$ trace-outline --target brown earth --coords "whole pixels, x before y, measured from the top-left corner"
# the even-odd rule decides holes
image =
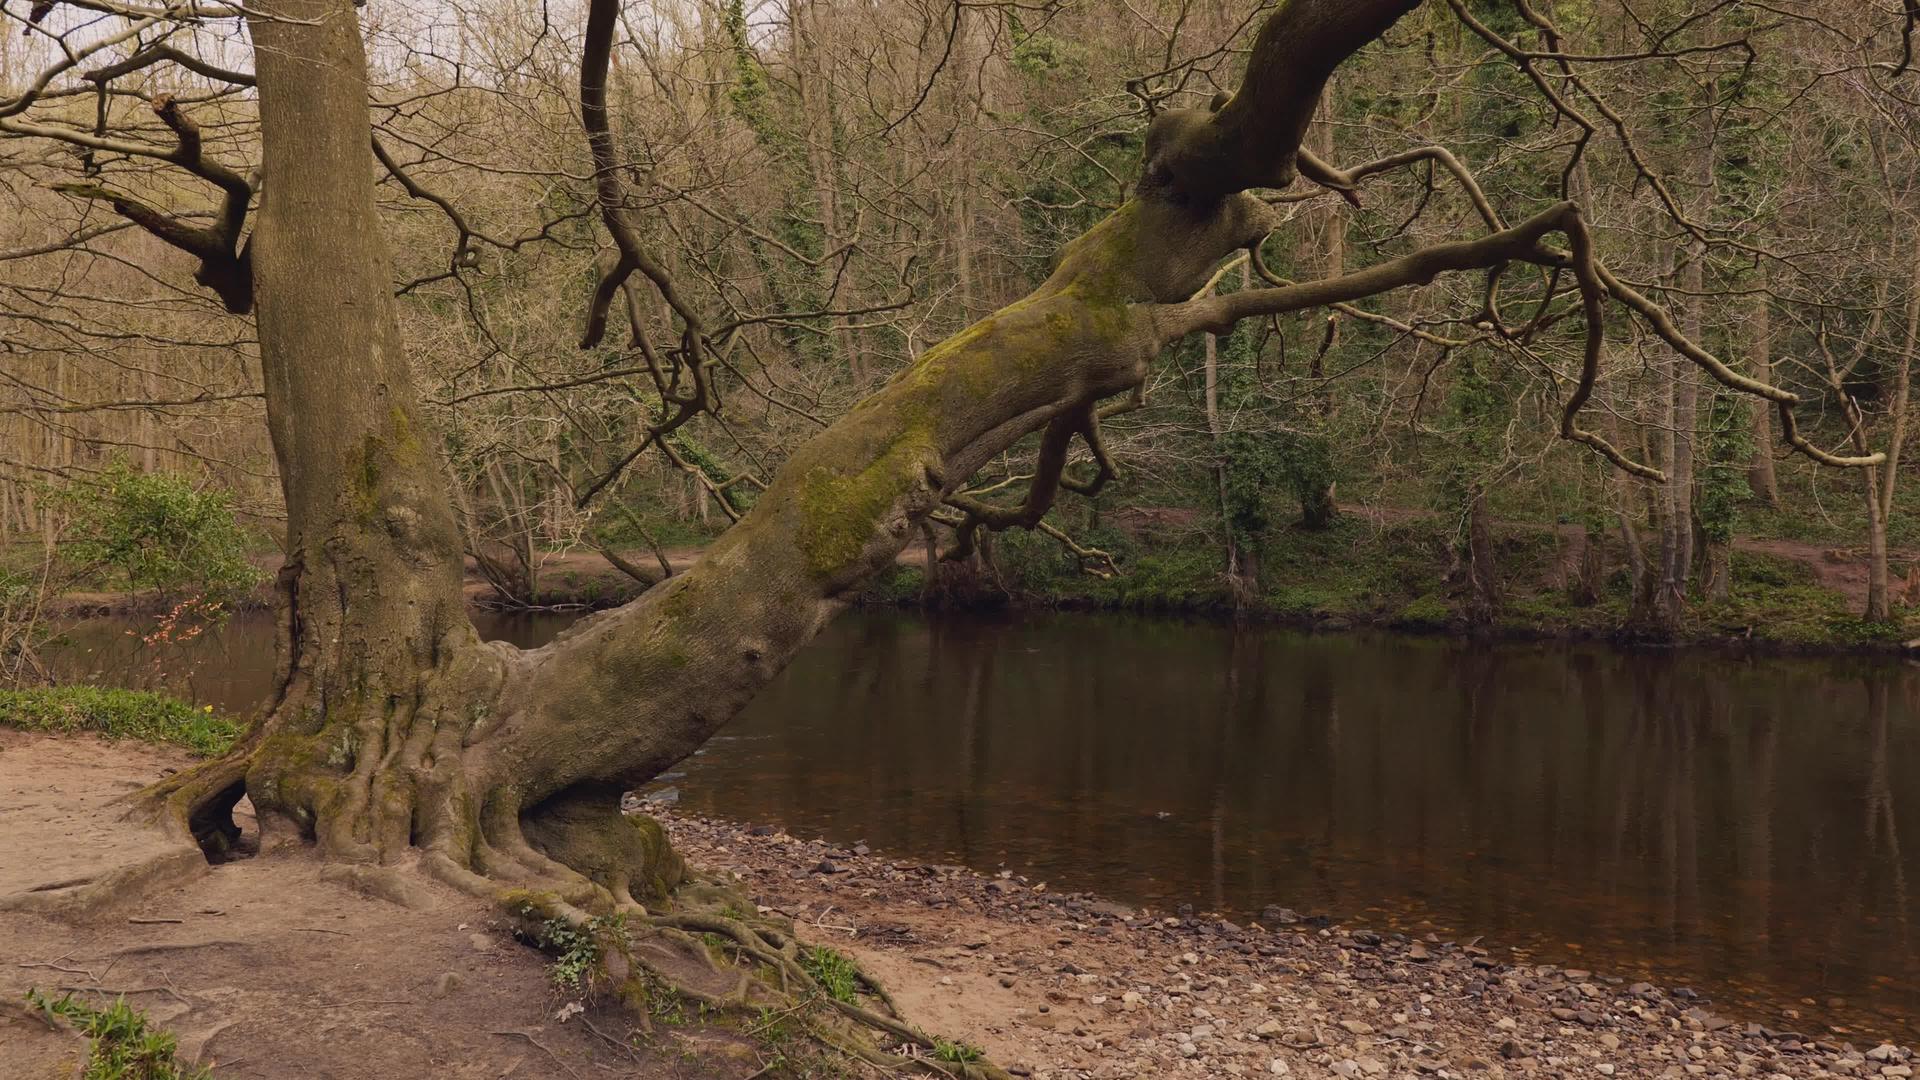
[[[212,1065],[215,1078],[274,1080],[551,1080],[555,1078],[742,1078],[763,1065],[756,1047],[725,1032],[688,1025],[637,1038],[631,1015],[613,1006],[557,1019],[565,1000],[551,988],[543,955],[515,939],[487,905],[414,877],[398,902],[370,894],[298,851],[187,869],[116,906],[75,918],[63,912],[62,896],[84,887],[84,878],[134,864],[139,835],[118,821],[109,800],[186,763],[179,754],[81,736],[55,737],[0,730],[0,898],[25,896],[27,909],[0,913],[0,1080],[78,1076],[76,1038],[54,1034],[21,1004],[27,989],[74,994],[97,1007],[121,995],[180,1040],[183,1058]]]

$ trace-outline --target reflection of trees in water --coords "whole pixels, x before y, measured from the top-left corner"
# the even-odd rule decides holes
[[[223,624],[182,644],[148,640],[155,625],[153,617],[119,617],[88,619],[64,628],[45,656],[60,681],[95,683],[99,685],[164,691],[198,703],[213,704],[224,712],[249,713],[265,696],[273,673],[274,657],[271,617],[262,613],[242,612],[231,615]]]
[[[1332,638],[1102,619],[917,620],[857,616],[742,719],[754,730],[735,763],[689,780],[689,796],[742,818],[788,822],[934,860],[955,850],[985,869],[1039,870],[1061,888],[1087,888],[1158,907],[1181,902],[1250,914],[1269,903],[1480,934],[1568,959],[1567,941],[1586,944],[1583,963],[1721,987],[1745,980],[1778,999],[1860,993],[1874,974],[1902,974],[1910,956],[1908,872],[1893,823],[1916,761],[1915,676],[1880,667],[1877,699],[1855,671],[1826,665],[1550,649],[1472,648],[1399,639]],[[1836,970],[1825,992],[1814,966],[1831,955]]]
[[[1867,877],[1875,865],[1885,865],[1890,876],[1892,914],[1899,928],[1902,951],[1910,954],[1912,949],[1910,916],[1912,910],[1901,853],[1893,794],[1889,748],[1889,700],[1892,695],[1891,678],[1880,673],[1866,676],[1869,764],[1867,772],[1865,836],[1869,854],[1884,857],[1862,860],[1862,878]],[[1917,693],[1914,679],[1903,680],[1906,699],[1912,716]],[[1865,896],[1870,888],[1863,882],[1859,892]]]

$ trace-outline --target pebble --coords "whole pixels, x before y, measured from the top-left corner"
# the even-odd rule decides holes
[[[1010,870],[984,876],[961,867],[904,862],[850,848],[668,813],[664,822],[691,864],[736,873],[762,912],[792,917],[803,929],[821,909],[860,928],[858,947],[930,963],[929,982],[989,978],[1031,997],[1006,1029],[983,1016],[979,1031],[941,1032],[1003,1050],[1037,1080],[1117,1080],[1295,1076],[1367,1080],[1491,1080],[1659,1077],[1663,1080],[1914,1080],[1912,1052],[1890,1043],[1856,1051],[1844,1033],[1789,1034],[1708,1011],[1718,1007],[1690,991],[1510,959],[1471,941],[1340,928],[1326,919],[1270,904],[1251,925],[1184,906],[1175,917],[1068,891],[1045,891]],[[904,913],[952,912],[954,931]]]

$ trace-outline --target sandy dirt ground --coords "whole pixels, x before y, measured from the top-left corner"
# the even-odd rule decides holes
[[[79,1050],[17,1007],[29,988],[103,1004],[122,994],[179,1039],[184,1058],[213,1066],[219,1080],[542,1080],[577,1077],[744,1077],[760,1066],[752,1048],[727,1035],[686,1028],[635,1042],[630,1019],[616,1005],[556,1021],[564,1000],[550,988],[544,955],[514,939],[486,905],[419,879],[401,902],[367,893],[298,851],[244,859],[150,883],[149,895],[81,918],[65,915],[56,897],[87,876],[125,866],[143,852],[108,800],[186,763],[176,754],[85,737],[45,737],[0,730],[0,896],[54,896],[44,910],[0,910],[0,1032],[0,1080],[69,1076]]]

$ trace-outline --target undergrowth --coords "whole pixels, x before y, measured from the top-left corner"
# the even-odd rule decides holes
[[[1260,589],[1242,615],[1334,625],[1372,625],[1421,632],[1457,632],[1469,627],[1452,520],[1439,516],[1381,523],[1350,513],[1317,530],[1294,526],[1275,529],[1260,550]],[[982,606],[1012,603],[1115,611],[1219,613],[1230,609],[1222,546],[1202,529],[1141,541],[1114,529],[1091,529],[1079,538],[1113,552],[1122,570],[1118,577],[1091,578],[1051,539],[1015,531],[1000,534],[995,547],[996,586],[974,599]],[[1887,625],[1860,619],[1857,601],[1820,584],[1815,568],[1798,559],[1736,549],[1731,558],[1731,587],[1724,601],[1692,596],[1680,640],[1753,640],[1792,648],[1853,649],[1890,647],[1920,635],[1920,617],[1903,610]],[[1598,598],[1583,604],[1570,597],[1568,576],[1578,568],[1568,533],[1542,526],[1505,528],[1494,535],[1503,602],[1490,630],[1521,636],[1607,637],[1627,630],[1633,590],[1617,540],[1607,536],[1607,574]],[[920,599],[920,568],[900,565],[862,595],[866,603],[912,606]]]
[[[113,739],[127,738],[181,747],[206,758],[224,752],[241,733],[241,725],[233,718],[216,713],[211,706],[197,706],[157,693],[87,686],[0,690],[0,727],[57,734],[87,732]]]
[[[603,969],[603,942],[611,935],[625,936],[626,916],[623,912],[592,917],[582,926],[575,926],[563,919],[548,919],[539,924],[537,931],[537,945],[555,955],[548,968],[550,979],[556,988],[565,993],[584,996],[592,994]]]

